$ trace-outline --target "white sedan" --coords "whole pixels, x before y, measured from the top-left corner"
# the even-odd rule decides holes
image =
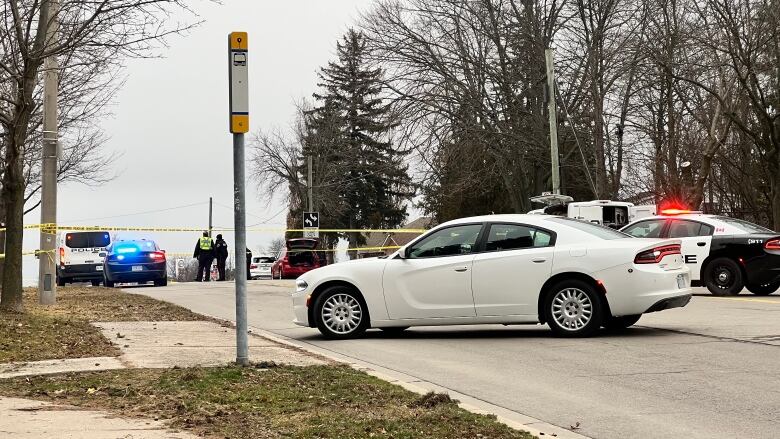
[[[572,219],[545,215],[517,215],[472,217],[447,222],[429,231],[387,258],[364,259],[331,265],[311,271],[299,277],[292,297],[296,324],[317,328],[327,338],[347,338],[356,336],[373,327],[388,331],[400,331],[411,326],[477,324],[547,324],[558,336],[589,336],[602,327],[625,328],[637,322],[642,314],[685,306],[691,299],[690,274],[681,257],[679,239],[637,239],[608,228]]]

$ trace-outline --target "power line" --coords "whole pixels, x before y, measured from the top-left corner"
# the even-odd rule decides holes
[[[246,214],[255,218],[260,219],[264,220],[249,227],[251,227],[267,223],[271,220],[275,218],[285,210],[288,208],[285,206],[279,211],[270,217],[266,218],[265,217],[253,214],[250,212],[246,212]],[[233,211],[233,208],[222,204],[216,201],[212,202],[217,206]]]
[[[118,218],[132,216],[142,215],[162,212],[180,209],[202,205],[208,202],[200,202],[191,204],[160,209],[141,212],[132,213],[109,216],[82,219],[72,220],[63,220],[60,222],[81,222],[97,220],[106,219]]]
[[[267,223],[271,220],[277,217],[282,213],[287,210],[287,207],[285,206],[275,214],[261,222],[248,226],[249,227],[253,227]]]
[[[580,143],[572,120],[570,116],[568,111],[567,106],[560,93],[559,86],[557,80],[555,82],[555,94],[559,97],[561,102],[570,126],[580,153],[582,158],[588,180],[595,196],[598,197],[598,195],[595,184],[591,175],[589,166],[585,157],[584,152]]]

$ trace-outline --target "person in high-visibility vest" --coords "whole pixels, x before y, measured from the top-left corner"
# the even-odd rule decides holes
[[[203,281],[207,282],[210,281],[211,266],[215,257],[214,244],[213,240],[209,236],[208,232],[203,232],[202,237],[197,241],[193,257],[198,259],[198,272],[196,280],[197,282]]]

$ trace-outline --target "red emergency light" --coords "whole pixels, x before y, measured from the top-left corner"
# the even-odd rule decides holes
[[[661,210],[661,214],[666,215],[674,215],[689,214],[694,212],[692,211],[687,209],[683,209],[672,208],[668,209]]]

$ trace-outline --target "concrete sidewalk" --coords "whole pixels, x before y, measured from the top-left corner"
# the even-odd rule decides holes
[[[122,351],[120,360],[129,367],[146,368],[164,368],[173,367],[216,366],[226,365],[234,361],[236,353],[235,329],[206,321],[165,321],[161,322],[101,322],[93,324],[101,329],[105,337],[119,346]],[[249,335],[249,356],[251,361],[271,361],[281,364],[303,366],[324,364],[325,361],[303,352],[275,342],[263,337]]]
[[[26,376],[132,368],[160,368],[227,365],[235,360],[235,330],[210,321],[163,321],[159,322],[106,322],[94,323],[110,341],[118,345],[122,353],[119,357],[101,357],[0,364],[0,379]],[[9,437],[23,439],[44,437],[98,439],[190,439],[196,436],[168,431],[165,424],[159,421],[115,418],[107,413],[22,399],[0,397],[0,438]],[[250,335],[250,361],[257,362],[265,361],[300,366],[324,364],[330,361],[260,336]]]
[[[227,365],[235,360],[235,330],[209,321],[165,321],[161,322],[101,322],[92,324],[100,328],[106,338],[118,345],[122,353],[120,357],[102,357],[50,360],[30,362],[0,364],[0,379],[22,376],[41,375],[74,372],[85,372],[129,368],[159,368]],[[249,340],[251,362],[270,361],[281,364],[301,366],[325,364],[326,360],[256,335],[250,335]]]
[[[83,410],[68,406],[61,406],[53,404],[22,399],[0,397],[0,437],[19,439],[36,439],[47,437],[62,439],[193,439],[198,437],[188,433],[169,431],[164,423],[159,421],[116,418],[100,411]]]

